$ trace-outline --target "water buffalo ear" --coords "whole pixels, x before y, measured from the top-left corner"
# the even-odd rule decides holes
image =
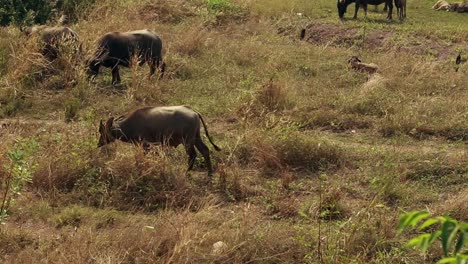
[[[106,128],[110,129],[112,127],[114,119],[114,117],[110,117],[107,121],[106,124]]]

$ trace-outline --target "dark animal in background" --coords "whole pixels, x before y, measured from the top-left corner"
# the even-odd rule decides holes
[[[400,20],[404,20],[402,19],[406,18],[406,0],[395,0],[395,5],[397,9],[397,14]]]
[[[455,71],[458,72],[459,68],[460,67],[462,63],[466,62],[467,60],[466,58],[462,58],[461,53],[459,53],[455,60],[455,62],[456,66]]]
[[[136,144],[142,144],[146,152],[149,148],[150,144],[156,143],[176,147],[180,144],[184,144],[188,157],[188,170],[192,170],[197,155],[195,149],[196,148],[202,153],[208,170],[209,177],[213,171],[208,148],[203,142],[200,133],[200,121],[203,125],[207,138],[217,151],[222,150],[215,145],[210,137],[205,123],[200,113],[187,106],[169,106],[167,107],[148,107],[137,109],[129,114],[114,118],[110,117],[104,125],[101,119],[99,130],[100,135],[98,147],[108,144],[118,139],[124,142],[128,142]]]
[[[302,29],[300,33],[300,40],[304,40],[306,32],[306,29]]]
[[[367,15],[367,5],[379,5],[383,3],[385,3],[388,8],[388,12],[387,19],[392,19],[393,5],[393,0],[338,0],[337,4],[338,12],[340,19],[343,19],[348,7],[351,3],[355,3],[355,10],[354,17],[352,18],[356,19],[357,18],[357,14],[360,6],[362,6],[365,12],[366,17]]]
[[[77,33],[68,27],[59,26],[55,27],[41,26],[35,26],[23,31],[29,37],[36,37],[40,42],[41,50],[41,54],[49,60],[51,61],[59,57],[61,48],[67,46],[71,47],[75,53],[81,53],[81,47]]]
[[[148,29],[141,30],[128,32],[114,32],[108,33],[101,37],[97,42],[97,49],[93,57],[88,61],[87,65],[88,75],[93,77],[97,75],[101,66],[112,69],[112,84],[117,84],[121,82],[119,71],[119,66],[130,67],[134,58],[140,66],[147,62],[150,68],[149,79],[154,74],[157,68],[160,68],[160,78],[164,78],[165,64],[162,60],[162,41],[157,35]]]

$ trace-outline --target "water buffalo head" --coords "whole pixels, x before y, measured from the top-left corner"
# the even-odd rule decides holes
[[[88,76],[89,77],[96,76],[99,72],[100,64],[97,60],[91,59],[90,59],[85,62],[86,66],[86,72]]]
[[[347,6],[349,5],[349,1],[347,0],[338,0],[337,4],[338,14],[340,19],[343,19],[345,12],[346,14]]]
[[[108,119],[104,125],[101,119],[101,122],[100,120],[99,131],[100,135],[98,145],[98,147],[101,147],[105,145],[113,142],[116,140],[114,136],[112,135],[111,131],[113,124],[114,118],[112,117]]]

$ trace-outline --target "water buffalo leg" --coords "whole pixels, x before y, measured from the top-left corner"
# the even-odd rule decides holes
[[[361,4],[359,0],[356,0],[355,5],[355,10],[354,17],[352,18],[356,19],[357,18],[357,14],[360,6]]]
[[[188,156],[188,167],[187,171],[188,171],[192,170],[194,165],[197,154],[195,148],[193,144],[189,145],[186,145],[186,152]]]
[[[213,170],[210,158],[209,150],[207,146],[202,142],[201,138],[200,138],[196,140],[195,144],[196,148],[200,151],[204,158],[208,170],[208,174],[210,178],[212,176]]]
[[[150,68],[150,72],[148,76],[148,79],[152,79],[151,78],[154,74],[156,70],[157,66],[156,60],[152,59],[150,59],[149,61],[148,59],[148,64]]]
[[[144,153],[144,154],[148,154],[150,150],[150,144],[147,142],[143,142],[142,145]]]
[[[122,81],[121,80],[118,67],[117,65],[112,68],[112,83],[113,85],[118,84]]]
[[[166,67],[166,66],[165,62],[160,59],[158,59],[158,67],[160,71],[160,75],[159,79],[163,79]]]
[[[387,19],[391,20],[392,19],[393,5],[392,1],[389,1],[388,4],[388,14]]]

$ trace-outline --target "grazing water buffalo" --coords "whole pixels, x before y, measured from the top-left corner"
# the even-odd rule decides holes
[[[59,26],[55,27],[41,26],[35,26],[24,31],[27,36],[33,37],[37,37],[41,42],[41,53],[49,60],[53,60],[58,58],[60,48],[64,46],[69,46],[73,48],[77,52],[81,50],[81,46],[79,42],[78,34],[68,27]]]
[[[351,3],[355,3],[355,10],[354,17],[352,18],[356,19],[359,8],[362,4],[362,6],[365,12],[365,15],[367,15],[367,6],[368,4],[373,5],[379,5],[383,3],[385,3],[388,8],[388,12],[387,19],[392,19],[393,5],[392,0],[338,0],[337,4],[338,12],[340,19],[343,19],[345,12],[346,14],[347,6],[351,4]]]
[[[217,151],[221,149],[214,144],[208,133],[206,125],[200,113],[187,106],[170,106],[168,107],[147,107],[138,109],[126,115],[115,118],[110,117],[104,125],[101,119],[99,130],[100,135],[98,147],[111,143],[117,139],[126,142],[137,144],[142,144],[146,152],[151,144],[157,143],[176,147],[180,144],[184,144],[188,157],[188,170],[192,170],[196,155],[195,147],[202,153],[208,170],[209,177],[213,171],[208,148],[203,142],[200,135],[200,120],[203,125],[207,138]]]
[[[153,75],[156,69],[161,65],[161,73],[160,78],[164,76],[165,65],[162,61],[162,41],[157,35],[149,30],[145,29],[141,30],[128,32],[115,32],[107,33],[98,40],[97,45],[97,50],[94,56],[88,63],[88,74],[91,76],[95,76],[98,74],[100,66],[108,67],[112,69],[112,84],[117,84],[121,82],[118,66],[130,67],[133,59],[137,59],[137,62],[140,66],[147,62],[150,68],[149,78]]]

